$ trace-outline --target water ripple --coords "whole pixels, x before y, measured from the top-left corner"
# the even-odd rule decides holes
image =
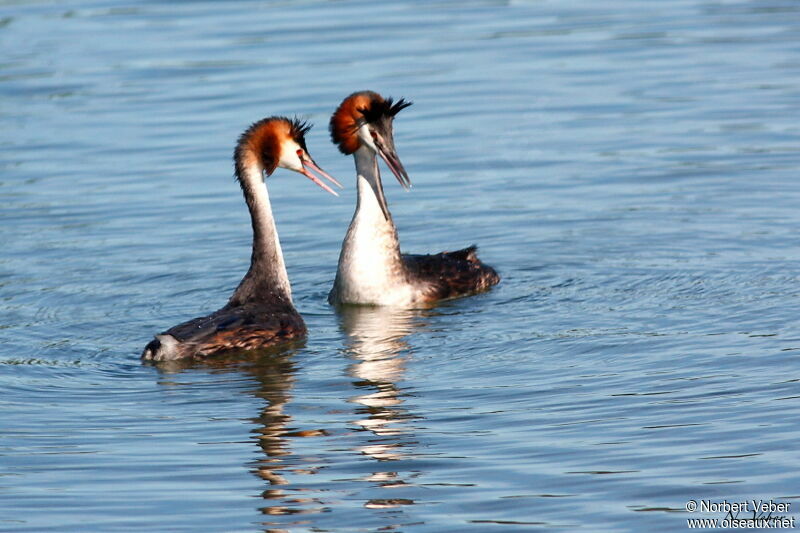
[[[681,529],[686,500],[794,499],[796,456],[798,305],[797,63],[794,2],[553,3],[491,0],[384,3],[345,1],[121,4],[102,2],[13,2],[0,20],[0,42],[7,53],[0,64],[0,245],[0,360],[4,432],[0,435],[2,527],[12,531],[250,530],[335,531],[515,531],[519,530],[666,531]],[[334,310],[325,302],[355,198],[352,163],[330,144],[325,125],[336,102],[354,90],[368,88],[416,102],[394,122],[397,149],[416,186],[408,195],[387,180],[386,191],[405,251],[423,254],[478,243],[482,259],[500,270],[504,281],[489,293],[410,313],[375,309]],[[153,333],[223,305],[247,268],[251,228],[229,158],[236,136],[255,119],[271,114],[296,114],[317,124],[307,139],[316,159],[348,186],[336,201],[282,173],[269,178],[270,192],[297,305],[310,327],[308,340],[282,349],[174,365],[141,366],[137,356]]]

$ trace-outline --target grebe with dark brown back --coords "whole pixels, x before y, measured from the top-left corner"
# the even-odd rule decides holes
[[[344,154],[354,156],[357,176],[358,196],[356,210],[342,245],[336,278],[328,299],[331,304],[362,304],[413,307],[485,291],[500,281],[494,269],[484,264],[477,258],[475,245],[456,251],[427,255],[401,254],[398,235],[385,198],[376,155],[380,156],[404,188],[410,188],[410,179],[395,151],[393,135],[393,121],[395,114],[412,104],[402,99],[396,102],[371,91],[351,93],[340,105],[331,118],[330,129],[332,140]]]
[[[283,117],[269,117],[255,123],[240,136],[234,155],[236,177],[242,189],[252,220],[253,242],[250,268],[225,306],[212,314],[185,322],[157,335],[144,349],[141,359],[156,361],[208,356],[231,350],[248,350],[265,347],[302,337],[307,333],[304,321],[293,305],[290,284],[286,270],[264,176],[269,176],[279,167],[302,174],[327,191],[338,196],[335,192],[310,171],[313,171],[341,187],[339,183],[317,166],[308,153],[304,136],[310,128],[309,124]]]

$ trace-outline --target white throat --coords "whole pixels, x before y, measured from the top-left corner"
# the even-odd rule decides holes
[[[382,226],[390,226],[394,230],[394,225],[391,220],[387,221],[380,206],[374,188],[382,187],[378,171],[377,160],[374,151],[362,146],[354,154],[356,167],[358,198],[354,220],[358,218]]]
[[[269,246],[265,246],[262,252],[266,261],[271,264],[277,285],[285,292],[291,303],[292,299],[291,285],[289,281],[276,224],[274,218],[268,191],[266,184],[263,179],[255,189],[256,205],[263,214],[262,226],[265,238],[268,242]]]
[[[387,221],[376,196],[375,189],[381,187],[375,152],[363,144],[355,153],[358,197],[356,210],[344,240],[339,260],[337,275],[331,297],[333,302],[389,305],[407,300],[408,284],[400,252],[399,243],[395,226],[391,218]]]

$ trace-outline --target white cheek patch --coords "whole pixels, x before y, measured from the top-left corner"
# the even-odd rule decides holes
[[[283,142],[281,149],[281,155],[278,164],[278,166],[299,172],[303,170],[301,159],[296,152],[302,148],[297,143],[292,140]]]
[[[365,124],[358,129],[357,133],[359,138],[361,142],[372,150],[372,151],[377,152],[377,148],[374,143],[371,133],[368,126]]]

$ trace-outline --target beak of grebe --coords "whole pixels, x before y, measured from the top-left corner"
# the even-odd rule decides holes
[[[403,188],[407,191],[411,188],[411,181],[399,158],[396,153],[393,138],[391,132],[383,136],[372,130],[373,141],[380,156],[397,179]]]
[[[298,150],[297,152],[302,164],[302,169],[300,172],[316,184],[333,195],[339,197],[338,193],[332,189],[310,171],[313,171],[331,182],[340,188],[344,187],[334,178],[320,168],[304,150]]]

